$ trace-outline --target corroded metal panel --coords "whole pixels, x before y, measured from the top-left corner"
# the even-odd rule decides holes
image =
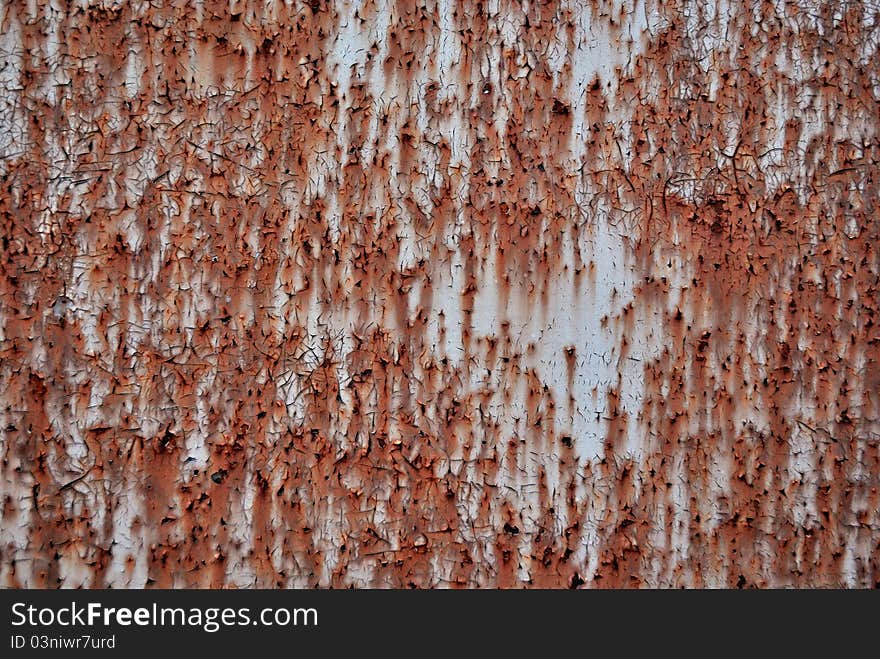
[[[878,320],[880,9],[875,2],[631,0],[598,1],[213,1],[7,0],[0,4],[0,222],[0,429],[2,520],[0,572],[4,586],[275,587],[876,586],[880,578],[880,335]]]

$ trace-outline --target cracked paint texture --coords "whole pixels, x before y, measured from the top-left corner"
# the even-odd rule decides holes
[[[876,2],[631,0],[343,2],[4,0],[0,3],[0,578],[4,587],[876,587],[880,581],[880,174],[880,6]]]

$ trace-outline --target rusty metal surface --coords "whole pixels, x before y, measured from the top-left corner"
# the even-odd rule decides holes
[[[2,516],[0,575],[4,586],[91,587],[876,586],[880,580],[880,329],[878,323],[880,8],[876,2],[765,1],[364,2],[146,2],[6,0],[0,4],[0,222],[0,431]]]

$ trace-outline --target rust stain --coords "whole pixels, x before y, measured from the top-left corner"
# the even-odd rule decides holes
[[[660,587],[877,586],[880,579],[880,391],[878,159],[878,14],[869,3],[614,2],[223,2],[143,4],[97,1],[0,6],[0,124],[2,249],[0,264],[0,441],[2,480],[1,576],[9,587]]]

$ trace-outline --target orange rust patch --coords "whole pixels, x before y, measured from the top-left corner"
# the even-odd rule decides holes
[[[801,7],[733,2],[725,15],[684,0],[676,2],[511,3],[324,3],[222,3],[52,10],[9,6],[0,27],[13,55],[2,79],[0,354],[3,520],[0,570],[7,586],[293,587],[876,586],[880,577],[880,335],[878,331],[878,148],[877,17],[858,5]]]

